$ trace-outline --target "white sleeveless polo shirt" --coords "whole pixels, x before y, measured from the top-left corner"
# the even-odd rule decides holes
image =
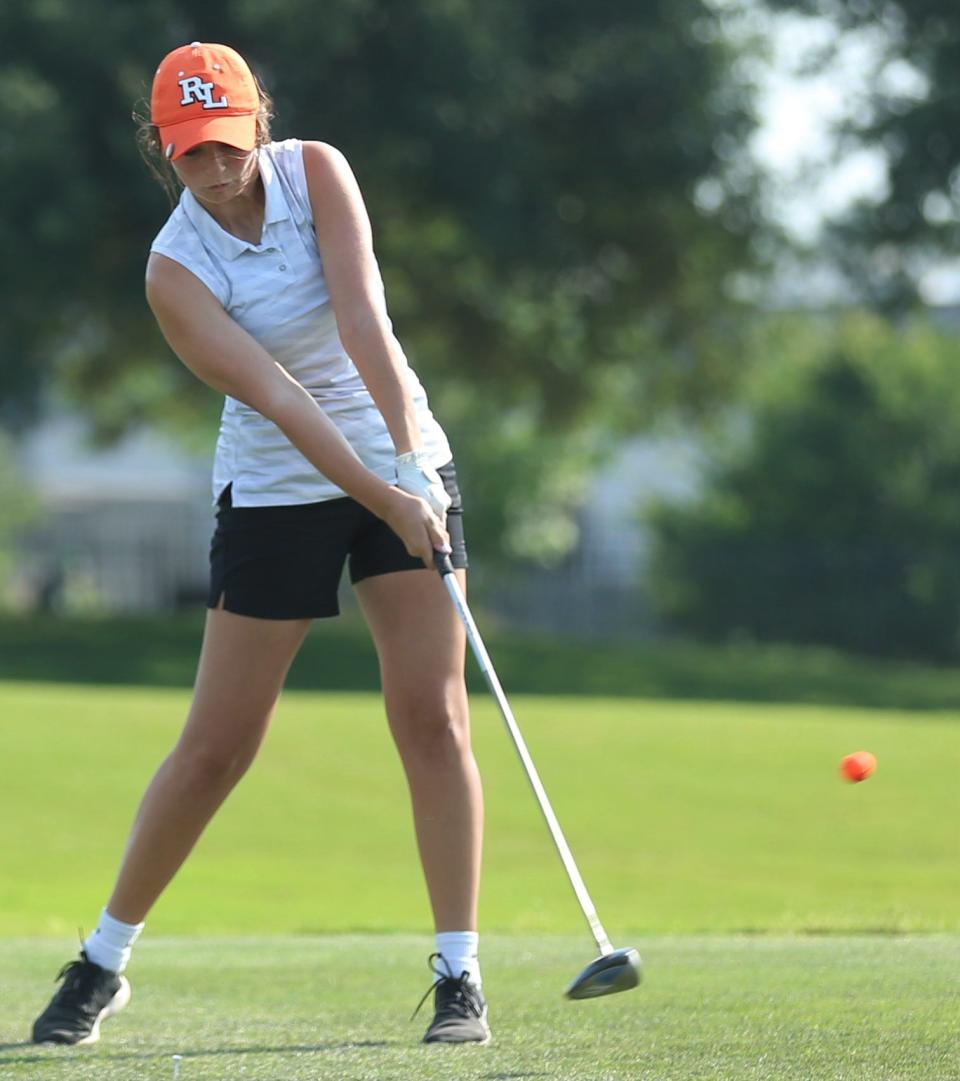
[[[261,147],[259,165],[265,191],[264,225],[260,244],[252,244],[228,233],[207,213],[187,189],[150,248],[184,266],[212,291],[230,316],[265,348],[310,394],[344,436],[367,467],[388,483],[395,483],[394,446],[382,416],[339,337],[315,235],[300,141],[291,139]],[[222,414],[213,468],[213,500],[231,483],[233,506],[257,506],[311,503],[344,496],[344,492],[316,470],[275,424],[245,404],[227,396]],[[405,368],[425,448],[434,467],[447,463],[452,456],[446,437],[428,407],[425,391],[410,366]]]

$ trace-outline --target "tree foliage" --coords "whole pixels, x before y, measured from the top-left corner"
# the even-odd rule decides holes
[[[746,415],[716,452],[701,498],[689,505],[662,505],[653,515],[657,551],[653,581],[660,612],[676,627],[712,638],[743,634],[762,639],[823,644],[872,654],[918,656],[940,660],[960,657],[960,500],[960,428],[957,424],[960,396],[952,336],[923,323],[896,330],[875,316],[848,316],[838,325],[787,320],[767,329],[755,347],[768,358],[752,381]]]
[[[278,103],[275,135],[325,139],[345,150],[365,191],[396,328],[469,472],[493,450],[504,469],[476,494],[485,520],[506,503],[534,508],[567,489],[611,433],[638,427],[664,405],[701,406],[723,394],[734,375],[730,348],[738,326],[724,282],[754,260],[751,238],[762,226],[750,212],[754,178],[737,153],[752,125],[748,100],[735,75],[735,54],[706,0],[601,0],[585,5],[568,0],[387,2],[383,0],[244,0],[214,7],[177,0],[93,0],[76,6],[51,0],[7,0],[0,8],[0,185],[7,202],[0,228],[5,253],[0,298],[0,405],[8,423],[24,418],[50,381],[71,387],[107,437],[156,416],[210,414],[214,399],[181,370],[160,341],[142,299],[143,258],[167,208],[134,152],[130,104],[146,97],[155,64],[168,49],[194,39],[227,41],[249,57]],[[696,191],[705,181],[713,185],[709,212],[697,206]]]
[[[887,163],[888,195],[880,201],[862,200],[839,219],[827,240],[829,251],[861,296],[882,309],[902,310],[916,303],[918,271],[942,256],[955,257],[960,237],[960,6],[950,0],[763,0],[774,11],[800,12],[832,19],[840,32],[868,33],[878,53],[872,92],[841,132],[845,143],[881,149]]]
[[[7,600],[10,572],[16,561],[15,556],[17,545],[28,528],[36,523],[41,514],[38,502],[33,494],[25,485],[15,469],[12,442],[6,435],[0,432],[0,505],[3,509],[0,519],[0,607]]]

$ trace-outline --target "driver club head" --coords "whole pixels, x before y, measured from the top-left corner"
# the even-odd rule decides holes
[[[641,979],[641,961],[638,951],[633,948],[623,948],[601,956],[593,961],[570,983],[565,992],[566,997],[573,999],[584,999],[593,998],[628,990],[637,986]]]

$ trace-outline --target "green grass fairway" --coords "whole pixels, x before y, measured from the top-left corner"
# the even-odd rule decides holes
[[[960,731],[956,714],[825,707],[514,696],[514,708],[598,907],[616,943],[641,948],[648,976],[639,990],[598,1002],[568,1003],[560,991],[596,953],[498,715],[486,696],[474,697],[475,742],[485,780],[489,822],[482,906],[482,954],[495,1038],[489,1048],[423,1048],[418,1042],[428,1017],[407,1018],[430,978],[424,962],[433,945],[402,778],[375,694],[287,693],[262,755],[152,915],[132,967],[134,1002],[94,1049],[49,1049],[23,1043],[31,1021],[53,991],[52,976],[73,951],[77,924],[92,925],[106,896],[141,790],[179,730],[189,696],[179,689],[0,683],[5,755],[0,798],[0,1001],[0,1076],[16,1081],[145,1081],[173,1078],[173,1054],[182,1055],[180,1080],[405,1081],[960,1081],[958,854]],[[878,755],[879,772],[864,785],[844,785],[835,772],[842,754],[864,747]]]
[[[654,932],[960,931],[960,863],[958,856],[960,729],[953,714],[866,711],[846,708],[517,697],[513,707],[601,915],[613,937]],[[150,918],[149,935],[363,932],[419,932],[429,924],[401,772],[374,695],[291,692],[285,696],[264,751]],[[189,696],[182,690],[0,683],[5,759],[0,794],[0,935],[75,938],[78,923],[91,927],[105,901],[140,792],[180,728]],[[489,698],[474,697],[476,747],[485,780],[489,822],[481,914],[485,931],[565,933],[585,927],[504,728]],[[880,762],[875,777],[859,786],[840,782],[836,766],[843,754],[861,748],[872,750]]]
[[[710,1081],[954,1081],[960,1077],[960,1012],[957,1001],[960,937],[947,935],[796,938],[717,936],[652,937],[636,941],[647,962],[647,981],[637,990],[599,1001],[570,1003],[559,996],[563,985],[590,956],[582,936],[487,936],[483,950],[494,1040],[487,1047],[424,1047],[418,1043],[429,1015],[408,1020],[429,979],[422,960],[429,944],[420,936],[366,935],[230,940],[146,939],[130,971],[135,993],[126,1013],[104,1025],[102,1043],[92,1048],[39,1048],[23,1042],[35,1012],[45,1002],[64,952],[44,939],[0,943],[0,994],[5,1005],[0,1026],[0,1077],[16,1081],[164,1081],[173,1077],[173,1054],[181,1055],[180,1081]]]

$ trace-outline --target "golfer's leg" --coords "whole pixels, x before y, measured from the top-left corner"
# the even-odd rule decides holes
[[[433,571],[403,571],[362,580],[355,589],[377,646],[388,721],[403,763],[410,788],[418,844],[438,932],[476,930],[484,805],[479,775],[471,748],[468,707],[464,678],[465,635],[441,580]]]
[[[217,610],[209,611],[191,709],[179,741],[157,771],[142,800],[107,909],[113,918],[133,925],[141,922],[189,853],[212,816],[252,762],[264,736],[289,667],[310,624],[310,620],[261,620]]]

